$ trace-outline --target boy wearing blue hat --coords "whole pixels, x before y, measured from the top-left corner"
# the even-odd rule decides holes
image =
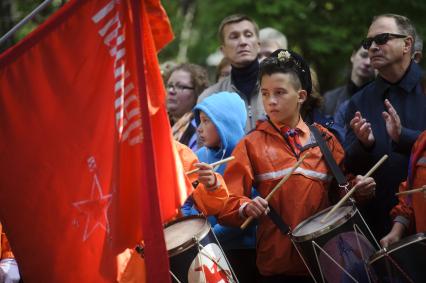
[[[198,129],[197,129],[199,140],[205,145],[196,152],[200,162],[212,163],[226,158],[230,156],[237,143],[244,137],[247,117],[245,104],[238,94],[233,92],[218,92],[206,98],[195,106],[193,110]],[[214,232],[222,246],[238,278],[242,282],[250,282],[256,278],[246,271],[249,269],[255,273],[255,224],[246,231],[242,231],[238,228],[224,226],[217,223],[216,217],[210,215],[209,220],[212,226]],[[194,208],[190,197],[182,209],[183,215],[199,214]],[[227,164],[222,164],[214,169],[218,173],[223,174]]]

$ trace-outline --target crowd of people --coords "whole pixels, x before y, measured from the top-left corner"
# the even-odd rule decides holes
[[[291,231],[308,218],[330,207],[346,194],[351,187],[356,187],[352,200],[360,211],[373,235],[385,248],[408,235],[426,231],[426,105],[425,80],[418,62],[422,57],[422,41],[409,19],[401,15],[385,14],[374,17],[362,44],[354,46],[350,59],[352,67],[346,84],[321,95],[317,75],[301,55],[289,49],[287,39],[281,32],[269,27],[260,30],[255,21],[246,15],[234,14],[224,18],[218,29],[219,44],[224,57],[218,66],[215,84],[210,85],[207,71],[201,66],[189,63],[177,64],[165,73],[164,82],[167,93],[167,107],[176,147],[186,171],[198,168],[198,172],[189,176],[194,189],[180,210],[182,217],[201,214],[206,216],[237,277],[240,282],[314,282],[300,253],[291,240]],[[19,273],[5,234],[1,233],[0,282],[19,282]],[[301,164],[273,196],[267,197],[274,188],[303,157]],[[364,176],[386,154],[389,158],[372,176]],[[257,219],[246,230],[239,229],[248,217]],[[230,157],[235,157],[232,161],[214,167],[208,164]],[[405,192],[418,188],[416,193],[396,196],[397,191]],[[332,161],[326,160],[327,154]]]
[[[418,63],[422,56],[422,41],[409,19],[401,15],[385,14],[374,17],[366,35],[354,49],[350,57],[352,67],[346,84],[321,95],[316,73],[302,56],[288,49],[286,36],[272,28],[259,29],[255,21],[245,15],[235,14],[223,19],[218,30],[220,48],[224,57],[218,68],[216,83],[210,86],[197,87],[197,76],[187,71],[186,76],[176,77],[176,70],[185,70],[178,66],[166,78],[167,103],[174,132],[178,128],[183,132],[192,130],[191,142],[184,142],[181,134],[174,137],[193,149],[203,165],[232,156],[236,159],[210,170],[223,175],[223,185],[230,195],[219,199],[212,195],[202,201],[221,203],[219,212],[207,216],[240,282],[313,282],[309,272],[300,255],[292,243],[290,234],[283,231],[283,224],[290,231],[306,219],[336,203],[352,187],[356,187],[353,200],[374,236],[385,248],[406,236],[418,232],[426,232],[425,211],[426,193],[421,190],[413,194],[397,197],[396,192],[422,188],[426,192],[426,132],[426,98],[423,73]],[[265,198],[303,155],[304,160],[297,169],[271,198]],[[181,209],[184,216],[200,213],[199,204],[191,195]],[[327,151],[348,183],[342,186],[335,171],[325,157]],[[379,167],[372,177],[364,176],[386,154],[389,159]],[[242,232],[239,227],[249,216],[258,220]],[[186,104],[177,116],[175,105]],[[319,147],[320,140],[325,143],[327,150]],[[205,77],[204,72],[200,70],[198,76]],[[183,124],[178,120],[186,116]],[[195,151],[194,140],[199,149]]]

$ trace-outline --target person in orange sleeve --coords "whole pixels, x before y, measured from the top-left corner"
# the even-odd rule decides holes
[[[196,189],[192,192],[192,196],[198,209],[206,216],[218,214],[222,209],[228,197],[228,190],[222,176],[218,173],[214,172],[213,167],[208,164],[200,162],[194,152],[190,148],[179,142],[175,141],[176,148],[180,157],[185,172],[198,168],[201,170],[194,174],[187,175],[193,185]]]
[[[3,230],[2,224],[0,223],[1,244],[1,248],[0,255],[1,253],[0,264],[0,282],[5,283],[16,283],[20,281],[20,276],[18,266],[15,259],[8,240]]]
[[[236,158],[228,164],[224,176],[230,195],[223,210],[219,215],[219,222],[225,225],[240,226],[249,215],[258,218],[257,243],[257,264],[261,277],[261,282],[313,282],[308,276],[308,271],[291,242],[288,235],[281,233],[280,228],[264,215],[273,209],[286,224],[294,228],[305,219],[326,208],[330,205],[328,193],[332,177],[313,135],[301,117],[300,112],[301,106],[312,90],[312,86],[309,67],[302,57],[293,51],[278,49],[261,63],[259,72],[260,88],[264,108],[267,114],[267,120],[257,122],[256,129],[241,140],[232,154]],[[341,165],[344,157],[344,151],[337,139],[327,129],[317,124],[313,124],[322,134],[337,164]],[[352,183],[359,185],[355,198],[370,198],[374,193],[375,184],[373,179],[356,176]],[[297,160],[308,152],[311,153],[288,180],[268,202],[264,199],[272,189],[290,170]],[[256,188],[260,195],[251,201],[250,196],[252,187]],[[337,190],[333,190],[337,194],[341,195]]]
[[[222,176],[214,171],[211,165],[204,163],[200,163],[197,157],[189,147],[177,141],[173,141],[183,166],[185,172],[198,168],[198,172],[193,174],[187,175],[192,186],[196,188],[192,191],[192,196],[195,202],[196,208],[205,215],[217,215],[222,209],[228,197],[228,191]],[[121,283],[134,282],[141,282],[145,275],[145,263],[138,253],[133,249],[128,248],[117,256],[117,281]]]
[[[401,192],[417,188],[424,188],[423,192],[419,192],[408,195],[399,195],[399,203],[390,212],[394,222],[392,229],[386,236],[382,238],[380,242],[383,247],[386,247],[395,242],[399,241],[412,224],[414,222],[417,233],[426,231],[426,131],[424,131],[417,140],[412,149],[408,173],[408,179],[404,182],[400,184],[399,191]]]

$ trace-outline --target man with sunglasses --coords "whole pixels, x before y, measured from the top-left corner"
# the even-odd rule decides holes
[[[357,93],[350,99],[345,117],[345,122],[348,129],[345,142],[346,156],[345,165],[354,174],[365,174],[385,153],[390,157],[374,175],[377,184],[375,197],[370,201],[362,206],[361,210],[368,224],[377,238],[381,238],[391,229],[392,222],[389,214],[391,209],[397,202],[396,193],[399,183],[406,179],[410,150],[416,139],[426,127],[426,97],[421,86],[422,71],[418,65],[411,60],[416,30],[407,17],[393,14],[384,14],[374,18],[369,28],[367,38],[361,43],[367,51],[372,65],[378,72],[377,78]]]

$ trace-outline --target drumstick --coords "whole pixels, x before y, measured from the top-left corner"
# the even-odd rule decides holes
[[[354,193],[358,186],[356,185],[336,204],[327,214],[326,214],[320,222],[323,223],[324,223],[327,218],[332,214]],[[367,173],[364,177],[363,179],[364,179],[368,177],[374,173],[377,169],[388,157],[388,155],[384,155]]]
[[[281,187],[284,182],[286,182],[293,173],[300,165],[303,161],[304,159],[310,155],[309,151],[308,153],[307,153],[303,156],[294,164],[289,173],[282,178],[279,182],[272,190],[267,196],[265,199],[268,203],[272,197],[275,192]],[[249,216],[245,221],[240,227],[241,229],[245,229],[248,225],[254,218],[253,216]]]
[[[210,165],[213,167],[219,165],[220,165],[227,162],[232,160],[236,158],[234,156],[230,156],[230,157],[223,159],[213,163],[209,164]],[[186,175],[189,175],[197,172],[201,169],[200,168],[196,168],[196,169],[191,170],[187,172],[186,171]]]
[[[423,187],[415,189],[405,191],[396,193],[395,195],[397,196],[400,195],[412,194],[414,193],[426,191],[426,186],[423,186]]]

